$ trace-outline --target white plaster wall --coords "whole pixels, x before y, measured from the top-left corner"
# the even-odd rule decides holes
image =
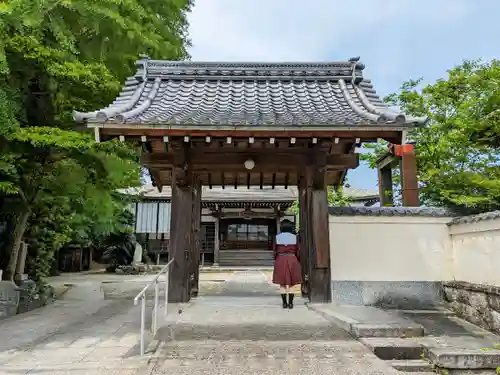
[[[454,279],[458,281],[464,281],[472,283],[485,284],[500,286],[500,218],[496,219],[486,220],[476,222],[451,225],[449,228],[450,237],[453,248],[454,262]]]
[[[452,218],[418,217],[419,216],[398,217],[366,216],[330,216],[329,221],[331,256],[331,268],[332,280],[379,281],[432,281],[451,280],[453,275],[453,253],[447,224]]]

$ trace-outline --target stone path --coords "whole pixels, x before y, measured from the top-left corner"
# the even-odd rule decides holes
[[[45,307],[8,319],[0,321],[0,374],[34,374],[39,375],[58,374],[96,374],[104,370],[108,375],[115,374],[125,375],[143,373],[147,365],[148,358],[139,358],[139,308],[133,307],[132,301],[105,301],[100,290],[100,279],[85,279],[67,292],[63,299]],[[58,282],[68,282],[64,277]]]
[[[283,310],[276,286],[270,285],[268,275],[261,272],[235,272],[232,276],[212,289],[207,288],[190,306],[170,316],[165,326],[160,329],[157,338],[163,341],[151,369],[153,375],[166,374],[241,374],[285,374],[289,375],[308,374],[350,374],[379,375],[406,374],[394,369],[373,355],[360,343],[349,336],[346,331],[332,324],[318,314],[308,309],[301,298],[296,297],[296,307],[292,310]]]
[[[100,287],[103,280],[120,280],[139,279],[135,277],[100,275],[67,275],[51,282],[77,284],[65,294],[64,299],[46,307],[0,322],[0,375],[99,374],[113,375],[206,374],[260,374],[336,374],[393,375],[406,373],[397,371],[376,357],[344,331],[304,305],[304,301],[297,295],[294,310],[283,310],[276,286],[270,284],[270,274],[262,271],[236,271],[228,274],[204,275],[201,280],[200,297],[183,306],[169,305],[169,317],[157,335],[157,351],[144,357],[139,356],[139,334],[140,310],[129,300],[104,300]],[[149,276],[140,279],[147,283]]]

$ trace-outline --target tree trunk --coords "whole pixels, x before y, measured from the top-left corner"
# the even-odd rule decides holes
[[[14,281],[15,273],[18,260],[18,256],[21,244],[26,228],[27,222],[29,218],[30,214],[30,209],[24,209],[19,215],[15,227],[13,237],[13,243],[10,254],[9,261],[5,274],[4,279],[7,280]]]

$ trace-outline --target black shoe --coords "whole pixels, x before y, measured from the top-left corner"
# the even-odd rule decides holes
[[[281,294],[283,304],[283,308],[285,309],[288,308],[287,295],[288,294]]]
[[[288,294],[289,299],[288,306],[289,309],[292,309],[293,307],[294,294],[292,293],[293,294]]]

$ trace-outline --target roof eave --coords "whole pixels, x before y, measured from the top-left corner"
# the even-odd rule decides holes
[[[401,123],[397,122],[392,122],[372,124],[349,125],[341,124],[311,125],[306,124],[300,125],[287,125],[245,124],[184,124],[152,123],[143,123],[121,122],[110,120],[104,122],[96,120],[89,120],[85,121],[88,128],[127,129],[151,129],[160,130],[183,131],[195,130],[196,131],[246,131],[258,133],[260,131],[269,131],[284,132],[289,131],[322,132],[330,130],[333,131],[372,131],[376,130],[387,131],[401,131],[423,126],[425,121],[418,119],[410,119],[413,121]]]

